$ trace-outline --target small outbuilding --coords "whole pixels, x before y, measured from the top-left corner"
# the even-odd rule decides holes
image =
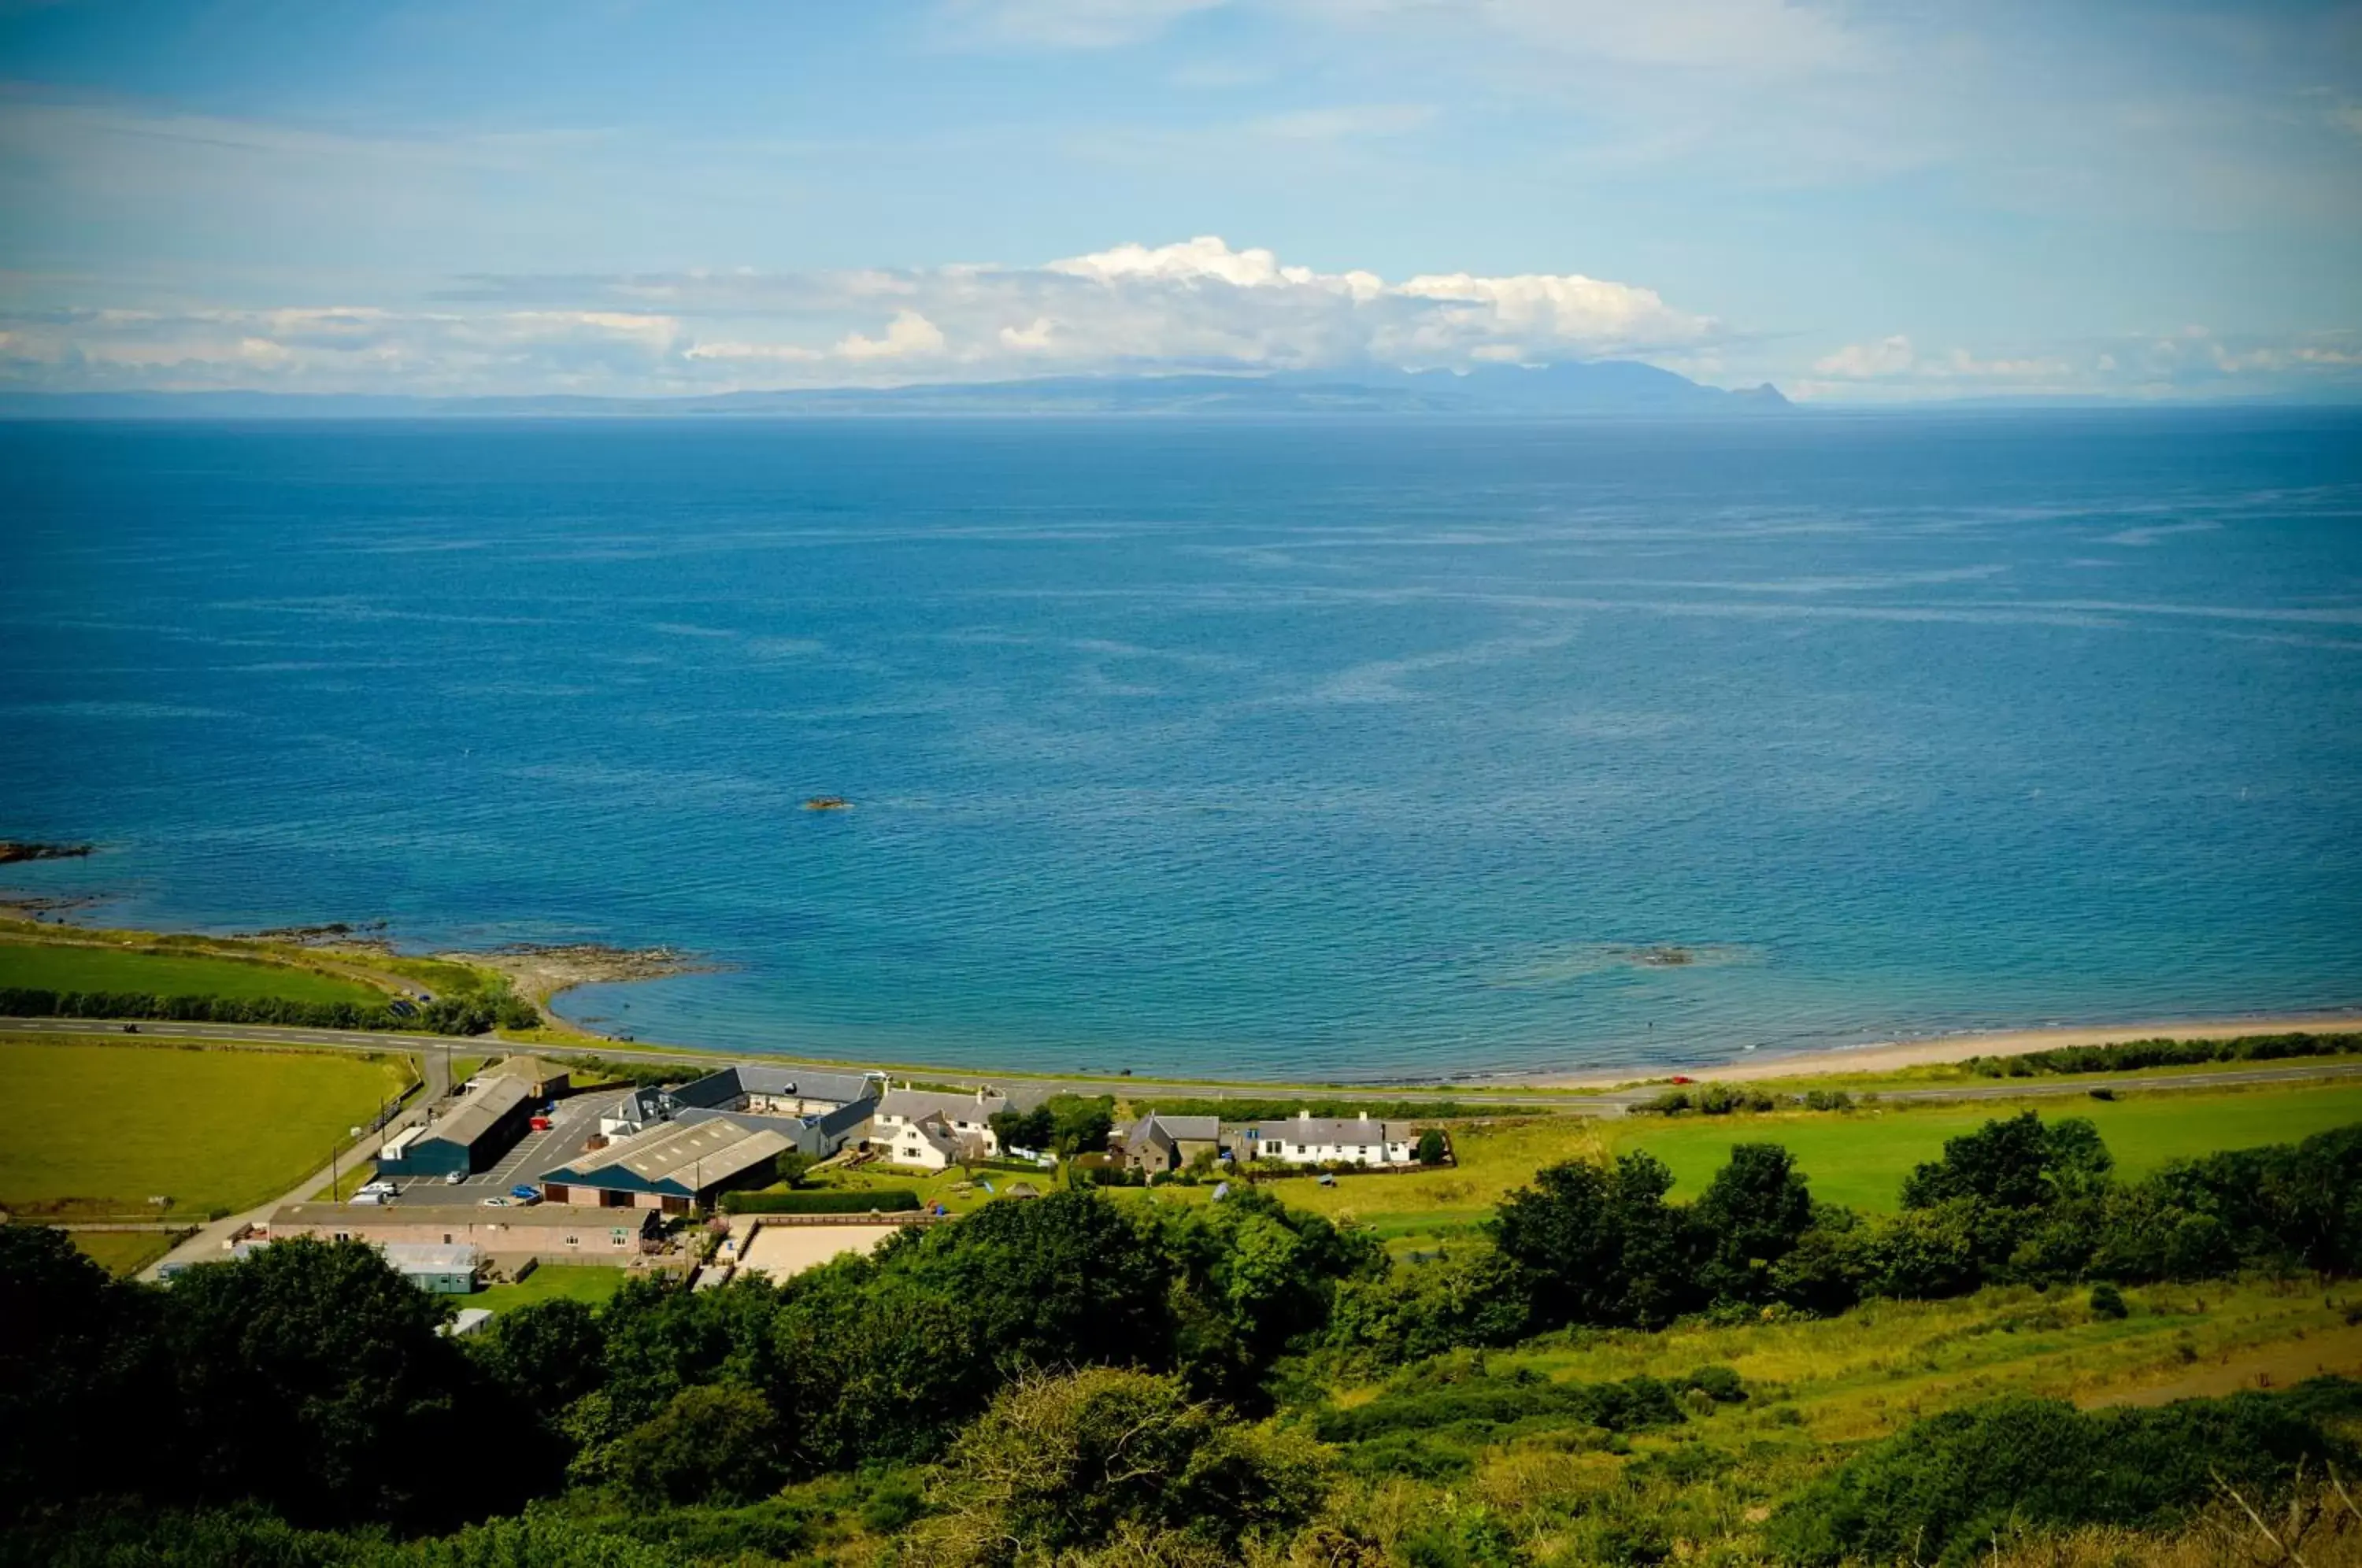
[[[431,1294],[467,1295],[477,1289],[479,1253],[475,1245],[388,1242],[378,1247],[388,1263],[416,1286]]]

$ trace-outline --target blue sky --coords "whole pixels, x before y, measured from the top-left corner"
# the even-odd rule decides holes
[[[1639,357],[1725,385],[1773,380],[1794,395],[1834,401],[2025,394],[2353,396],[2362,381],[2362,6],[2266,2],[1788,4],[1761,0],[774,0],[768,4],[0,1],[0,386],[633,393],[1176,370],[1420,368]]]

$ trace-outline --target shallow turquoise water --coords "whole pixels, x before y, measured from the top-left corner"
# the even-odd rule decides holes
[[[724,971],[576,995],[569,1008],[650,1039],[1015,1066],[1368,1077],[1636,1064],[1933,1030],[2362,1003],[2362,421],[2343,414],[2222,413],[1523,426],[1438,424],[920,423],[35,426],[0,428],[0,834],[100,839],[100,857],[0,871],[20,891],[105,891],[107,920],[229,929],[381,916],[416,944],[577,939],[690,948]]]

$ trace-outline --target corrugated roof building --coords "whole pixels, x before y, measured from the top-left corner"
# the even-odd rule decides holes
[[[491,1168],[522,1138],[528,1125],[535,1101],[527,1084],[514,1077],[496,1077],[473,1079],[456,1106],[385,1143],[377,1164],[381,1175],[437,1176],[456,1172],[469,1175]]]
[[[775,1128],[743,1124],[725,1116],[667,1122],[546,1171],[541,1178],[545,1198],[553,1204],[660,1209],[667,1213],[686,1213],[694,1206],[705,1206],[723,1189],[767,1184],[776,1176],[778,1156],[795,1148],[793,1140]]]

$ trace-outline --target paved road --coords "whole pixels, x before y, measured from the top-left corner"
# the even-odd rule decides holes
[[[535,1049],[492,1040],[408,1033],[320,1030],[263,1025],[188,1024],[157,1021],[142,1023],[142,1031],[162,1037],[370,1052],[390,1049],[416,1051],[425,1064],[429,1089],[437,1096],[447,1087],[447,1066],[452,1053]],[[1658,1087],[1587,1095],[1545,1094],[1510,1089],[1374,1088],[1319,1087],[1320,1098],[1373,1101],[1441,1097],[1473,1106],[1601,1116],[1623,1115],[1630,1106],[1662,1092]],[[2103,1080],[2119,1089],[2227,1087],[2362,1077],[2362,1064],[2297,1061],[2193,1074],[2114,1077]],[[1022,1106],[1061,1092],[1098,1094],[1117,1090],[1132,1099],[1159,1095],[1193,1098],[1270,1098],[1276,1090],[1247,1086],[1211,1087],[1182,1081],[1133,1078],[1076,1077],[1024,1080],[1005,1085]],[[1878,1091],[1882,1103],[2083,1096],[2095,1083],[2091,1077],[2013,1078]],[[745,1055],[602,1043],[593,1047],[552,1048],[559,1052],[711,1068],[750,1059]],[[4,1020],[0,1032],[113,1035],[122,1031],[118,1022],[85,1020]],[[842,1062],[811,1062],[764,1055],[765,1064],[822,1071],[845,1071]],[[579,1135],[569,1145],[548,1145],[551,1165],[579,1147]],[[937,1071],[924,1075],[933,1081],[959,1081],[960,1074]],[[1779,1093],[1779,1080],[1770,1078],[1748,1086]]]

